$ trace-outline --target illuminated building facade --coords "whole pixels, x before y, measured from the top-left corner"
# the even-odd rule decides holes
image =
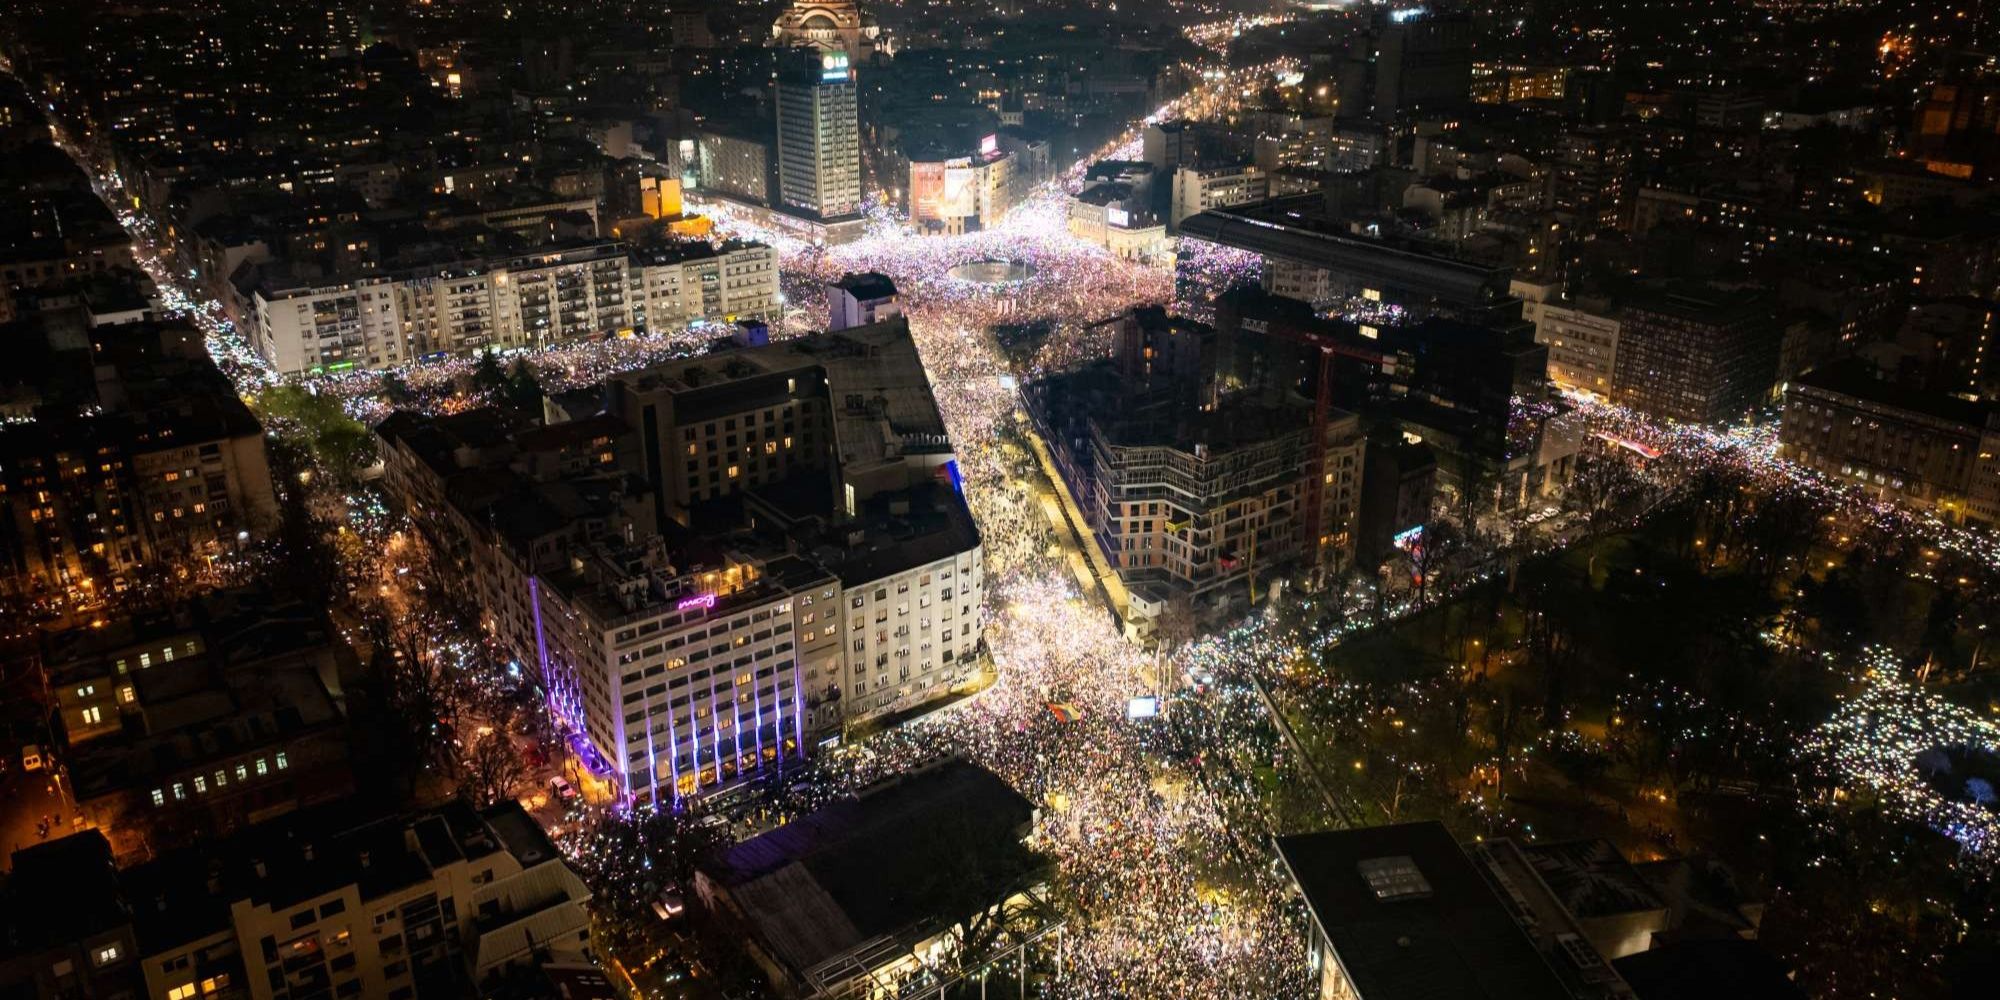
[[[1535,340],[1548,348],[1548,378],[1558,386],[1587,394],[1609,400],[1615,376],[1616,355],[1621,321],[1607,303],[1581,303],[1574,305],[1547,302],[1537,311]]]
[[[776,256],[765,244],[695,242],[640,250],[612,241],[551,249],[535,254],[333,280],[295,275],[278,266],[241,268],[233,284],[239,312],[252,345],[281,373],[396,367],[421,358],[471,354],[481,350],[542,346],[583,338],[620,335],[646,329],[674,329],[696,319],[719,321],[774,315],[779,307]]]
[[[62,366],[94,371],[94,394],[74,413],[63,413],[53,398],[44,400],[40,419],[0,429],[0,591],[34,599],[71,595],[86,604],[140,582],[150,574],[194,574],[214,560],[274,531],[279,517],[265,454],[263,428],[202,350],[192,327],[132,324],[96,329],[92,351],[59,352],[76,356],[41,375],[52,391]]]
[[[984,136],[976,151],[968,155],[931,159],[912,159],[910,163],[908,206],[911,221],[926,232],[954,235],[981,230],[997,223],[1012,206],[1016,186],[1012,179],[1013,157],[1000,149],[997,135]]]
[[[905,320],[896,315],[876,324],[653,366],[612,379],[604,412],[519,431],[467,414],[438,418],[398,413],[382,424],[385,489],[471,581],[484,626],[542,685],[576,755],[624,801],[666,805],[731,786],[810,748],[845,725],[920,707],[980,679],[982,579],[980,538],[959,491],[951,447]]]
[[[784,54],[776,87],[778,207],[823,221],[857,214],[862,199],[857,90],[849,55],[839,51],[802,50]]]
[[[1743,292],[1689,286],[1633,299],[1627,306],[1620,328],[1614,363],[1613,397],[1620,403],[1656,418],[1696,423],[1735,419],[1768,397],[1774,385],[1780,333],[1767,304]]]
[[[782,48],[807,47],[822,51],[843,52],[856,62],[865,62],[877,55],[894,55],[893,41],[881,28],[873,15],[862,12],[855,0],[797,0],[774,22],[772,30],[773,44]]]
[[[1817,369],[1787,386],[1779,438],[1781,455],[1834,481],[1953,520],[1994,521],[1993,499],[2000,494],[2000,478],[1995,477],[1993,452],[2000,446],[2000,411],[1988,403],[1971,402],[1947,393],[1917,389],[1876,376],[1863,361],[1851,359]]]

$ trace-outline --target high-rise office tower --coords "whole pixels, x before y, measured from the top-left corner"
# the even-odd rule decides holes
[[[779,206],[825,219],[851,215],[860,210],[861,178],[856,85],[846,52],[834,50],[799,49],[783,54],[776,91]]]

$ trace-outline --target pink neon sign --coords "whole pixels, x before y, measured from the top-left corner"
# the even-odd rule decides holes
[[[677,605],[677,611],[685,611],[696,608],[711,609],[715,606],[717,598],[714,593],[707,593],[685,598],[679,601]]]

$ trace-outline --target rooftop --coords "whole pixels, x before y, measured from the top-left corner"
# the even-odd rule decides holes
[[[963,760],[953,759],[887,781],[722,852],[699,866],[701,876],[728,890],[767,947],[783,962],[801,973],[878,937],[928,933],[1002,900],[1012,884],[1034,878],[1047,863],[1021,843],[1035,819],[1034,806],[993,774]]]
[[[869,301],[890,298],[898,294],[897,287],[891,278],[879,272],[846,273],[838,280],[832,283],[834,287],[840,288],[858,300]]]
[[[1315,923],[1322,928],[1358,995],[1374,1000],[1565,1000],[1567,991],[1457,842],[1440,823],[1426,822],[1278,837],[1280,855],[1304,894]]]
[[[1846,359],[1817,369],[1797,379],[1795,387],[1852,398],[1890,408],[1912,412],[1962,426],[1975,431],[1982,429],[2000,409],[1987,402],[1972,402],[1952,395],[1905,386],[1880,376],[1871,365],[1861,359]]]

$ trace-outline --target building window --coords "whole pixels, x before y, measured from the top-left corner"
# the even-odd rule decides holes
[[[286,752],[280,751],[275,756],[275,764],[278,769],[282,770],[288,768],[288,758]]]
[[[172,786],[173,797],[177,801],[181,801],[185,799],[185,789],[183,783],[176,782]]]
[[[97,948],[94,954],[94,962],[99,967],[103,967],[119,960],[121,956],[121,949],[116,943]]]
[[[165,802],[164,791],[156,788],[150,793],[154,806],[163,806]]]
[[[101,708],[97,706],[91,706],[83,709],[80,714],[84,725],[95,725],[101,722],[102,715]]]
[[[196,995],[196,985],[192,982],[170,989],[167,993],[167,1000],[188,1000]]]

